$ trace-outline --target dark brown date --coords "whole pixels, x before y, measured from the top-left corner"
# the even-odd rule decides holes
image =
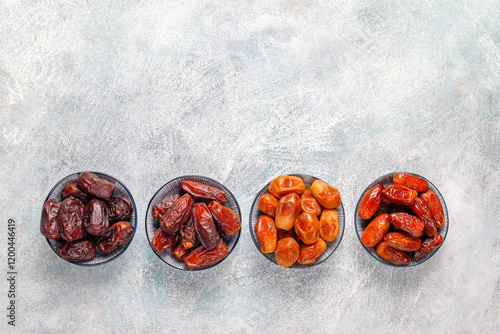
[[[159,227],[153,238],[151,242],[151,246],[155,252],[160,253],[169,248],[173,246],[177,241],[177,234],[169,234],[165,232],[160,228]]]
[[[205,248],[208,250],[212,249],[216,247],[220,244],[221,239],[214,224],[211,212],[210,211],[205,203],[200,202],[193,205],[192,212],[193,219],[195,224],[196,231],[199,239]]]
[[[57,253],[65,260],[75,262],[82,262],[91,261],[95,257],[96,247],[95,243],[91,240],[82,240],[71,242],[67,242],[63,240],[59,240],[57,247]]]
[[[397,250],[391,247],[384,240],[377,245],[376,249],[376,253],[381,257],[387,261],[392,263],[396,265],[404,265],[409,263],[411,259],[409,255],[403,251]]]
[[[197,245],[199,241],[196,233],[195,224],[194,222],[193,215],[191,215],[187,222],[184,224],[180,231],[181,243],[186,249],[192,248],[193,247]]]
[[[40,230],[41,234],[50,239],[58,239],[61,237],[59,227],[58,216],[58,212],[61,204],[58,200],[50,199],[43,205],[42,215],[40,225]]]
[[[416,191],[401,185],[389,185],[382,190],[382,195],[392,203],[403,205],[413,205],[414,201],[418,194]]]
[[[109,213],[109,220],[112,222],[118,221],[129,220],[133,212],[133,206],[130,200],[126,198],[122,197],[112,197],[108,203]]]
[[[222,260],[229,255],[228,249],[225,243],[221,240],[215,247],[211,249],[207,249],[203,246],[200,246],[193,250],[183,257],[183,259],[187,267],[191,269],[197,269],[213,265],[217,263]]]
[[[182,226],[187,220],[191,212],[194,202],[193,198],[189,194],[185,194],[177,200],[170,208],[166,214],[162,217],[160,224],[161,228],[166,232],[171,234],[175,234]]]
[[[101,252],[106,253],[112,252],[118,248],[118,246],[128,243],[132,237],[134,232],[134,228],[129,222],[123,221],[119,221],[111,226],[108,230],[100,239],[97,244],[97,247]]]
[[[83,215],[84,207],[83,203],[79,200],[73,197],[67,197],[61,204],[58,215],[59,226],[61,235],[66,241],[71,242],[83,238],[86,234],[83,225]]]
[[[425,201],[418,197],[415,200],[414,204],[410,207],[414,214],[416,214],[419,219],[424,223],[424,233],[428,236],[434,236],[438,234],[435,221]]]
[[[191,180],[182,180],[181,183],[180,188],[194,197],[210,201],[216,201],[224,205],[226,201],[225,197],[225,193],[220,189]]]
[[[384,241],[391,247],[398,250],[411,252],[420,249],[421,245],[421,239],[413,237],[405,233],[397,232],[392,232],[384,235]]]
[[[183,244],[181,243],[179,244],[173,248],[172,252],[173,256],[179,260],[182,260],[185,255],[190,251],[191,251],[191,248],[185,248]]]
[[[79,176],[77,182],[77,186],[82,190],[88,194],[101,198],[107,201],[111,198],[116,186],[114,183],[99,177],[93,173],[89,172],[82,172]]]
[[[414,237],[419,237],[422,235],[424,228],[424,223],[418,218],[412,215],[401,212],[390,214],[390,221],[395,227],[408,233]]]
[[[109,222],[108,209],[105,203],[100,200],[96,199],[92,199],[85,207],[83,215],[83,224],[87,232],[92,235],[99,236],[106,232],[109,227]]]
[[[84,203],[86,203],[90,200],[90,196],[79,189],[76,182],[67,185],[63,188],[61,196],[62,196],[62,199],[66,199],[68,197],[74,197],[78,199]]]
[[[180,198],[180,194],[174,194],[172,195],[166,196],[163,200],[154,205],[152,211],[153,216],[156,221],[160,221],[162,217],[166,214],[172,205]]]
[[[226,234],[230,236],[234,235],[240,231],[241,227],[241,223],[240,219],[235,212],[228,208],[223,206],[219,203],[215,201],[211,201],[208,206],[209,209],[215,219],[219,225]]]
[[[431,252],[437,248],[442,244],[444,240],[440,234],[437,234],[437,235],[431,238],[425,239],[422,243],[421,248],[417,251],[415,252],[414,257],[415,260],[418,260],[425,255]]]

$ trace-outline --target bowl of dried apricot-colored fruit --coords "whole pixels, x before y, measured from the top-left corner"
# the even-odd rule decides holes
[[[443,197],[437,188],[428,180],[418,174],[397,172],[384,175],[372,182],[363,193],[358,202],[356,209],[355,226],[358,237],[363,246],[369,254],[382,263],[393,266],[413,266],[423,263],[434,255],[443,243],[447,235],[449,222],[447,208]]]
[[[344,211],[339,191],[329,184],[315,177],[304,174],[291,174],[279,176],[264,186],[258,193],[253,203],[250,214],[249,227],[253,241],[258,250],[270,261],[282,267],[300,268],[318,265],[328,259],[339,245],[343,235],[345,224]]]

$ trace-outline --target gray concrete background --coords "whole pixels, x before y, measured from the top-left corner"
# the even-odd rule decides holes
[[[17,291],[17,332],[183,333],[216,332],[256,333],[307,332],[385,333],[389,332],[500,333],[500,228],[499,223],[500,147],[500,1],[271,1],[35,1],[5,0],[0,2],[0,227],[0,268],[6,278],[7,219],[17,221],[18,272]],[[206,175],[223,183],[235,194],[241,206],[244,224],[240,241],[230,258],[211,270],[190,273],[172,269],[158,259],[147,244],[144,228],[145,212],[150,198],[168,180],[186,174]],[[309,270],[285,270],[273,265],[258,253],[248,232],[248,215],[255,193],[276,175],[293,172],[310,174],[325,180],[340,189],[346,213],[346,230],[340,246],[328,261]],[[55,183],[68,174],[86,170],[102,171],[126,183],[137,203],[140,226],[128,251],[117,260],[101,267],[83,268],[61,261],[38,232],[42,201]],[[376,177],[394,170],[415,172],[428,178],[443,192],[450,214],[450,230],[444,245],[432,259],[417,267],[400,269],[381,265],[362,249],[354,230],[354,207],[364,188]],[[6,321],[7,281],[0,279],[0,332],[13,331]]]

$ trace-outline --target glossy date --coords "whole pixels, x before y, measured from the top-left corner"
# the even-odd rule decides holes
[[[339,233],[339,228],[338,211],[335,209],[324,209],[321,214],[319,222],[320,222],[320,227],[319,231],[320,233],[320,237],[325,241],[331,241],[335,240]]]
[[[166,196],[163,200],[154,205],[152,209],[153,218],[157,221],[160,221],[162,217],[166,214],[172,205],[180,198],[180,194],[174,194],[172,195]]]
[[[169,248],[173,246],[177,241],[177,234],[169,234],[165,232],[160,228],[158,228],[151,242],[151,246],[155,252],[160,253]]]
[[[303,212],[306,212],[311,213],[317,216],[321,215],[322,209],[318,202],[312,194],[310,190],[306,189],[300,198],[301,202],[301,208]]]
[[[382,241],[385,235],[388,231],[390,227],[390,216],[386,213],[384,213],[379,215],[374,219],[368,225],[365,229],[361,237],[361,241],[365,246],[370,247],[375,247],[378,243]]]
[[[320,223],[316,215],[306,212],[302,212],[297,218],[294,225],[294,229],[296,234],[304,244],[313,244],[318,240],[320,231]]]
[[[82,240],[71,242],[67,242],[63,240],[58,242],[57,249],[57,253],[65,260],[75,262],[82,262],[91,261],[95,257],[96,247],[95,243],[90,240]]]
[[[413,212],[424,224],[424,233],[428,236],[434,236],[438,234],[437,228],[436,227],[436,223],[425,201],[419,197],[416,197],[414,204],[410,208]]]
[[[95,174],[90,172],[82,172],[78,177],[77,186],[86,193],[103,199],[107,201],[111,198],[116,186],[114,183],[99,177]]]
[[[162,218],[160,224],[161,228],[167,233],[174,234],[179,230],[186,221],[191,213],[194,202],[193,198],[189,194],[185,194],[178,199],[170,208],[166,214]]]
[[[83,225],[83,216],[84,206],[82,202],[77,199],[73,197],[67,197],[61,204],[58,214],[58,218],[61,236],[63,238],[67,241],[70,242],[83,238],[86,234]]]
[[[371,218],[377,211],[379,209],[382,198],[382,190],[385,188],[380,184],[376,184],[371,187],[365,191],[360,201],[358,210],[358,214],[362,219],[367,220]]]
[[[329,209],[333,209],[337,207],[341,204],[341,197],[339,192],[337,189],[321,180],[317,180],[313,182],[310,188],[312,194],[322,207]]]
[[[424,223],[418,218],[414,216],[407,213],[399,212],[390,214],[390,220],[393,225],[397,228],[406,232],[414,237],[419,237],[422,235],[424,228]]]
[[[299,195],[305,191],[306,187],[304,181],[299,177],[292,176],[286,175],[281,175],[276,178],[270,182],[268,189],[270,193],[279,199],[288,194],[295,193]]]
[[[445,219],[442,205],[437,195],[430,189],[429,189],[420,196],[426,203],[436,223],[437,228],[438,227],[442,227],[445,223]]]
[[[133,206],[130,200],[126,198],[122,197],[112,197],[108,203],[109,215],[109,220],[112,222],[118,221],[129,220],[133,212]]]
[[[187,267],[191,269],[199,269],[204,267],[213,265],[217,263],[222,260],[229,255],[228,249],[224,241],[220,240],[220,241],[215,247],[207,250],[204,246],[200,246],[193,250],[183,257],[183,259]]]
[[[209,209],[218,224],[225,233],[230,236],[237,234],[241,228],[241,223],[240,219],[236,213],[230,209],[226,207],[215,201],[211,201],[208,206]]]
[[[413,204],[415,199],[418,194],[416,191],[401,185],[389,185],[382,190],[382,195],[392,203],[402,205],[406,205],[408,206]]]
[[[85,207],[83,215],[83,224],[87,233],[97,236],[101,235],[107,231],[109,227],[109,222],[108,209],[105,203],[97,199],[92,199]]]
[[[411,252],[420,249],[421,245],[421,239],[413,237],[405,233],[397,232],[392,232],[384,235],[384,241],[391,247],[398,250]]]
[[[301,209],[300,200],[299,196],[295,192],[290,194],[286,195],[279,200],[275,218],[275,223],[276,227],[282,229],[286,230],[290,230],[294,225],[296,219],[300,213]]]
[[[411,174],[403,173],[395,173],[393,176],[393,184],[397,185],[401,185],[409,188],[414,190],[418,192],[423,192],[427,190],[428,188],[428,182],[422,178]]]
[[[132,237],[134,233],[134,229],[132,225],[128,222],[124,221],[119,221],[114,224],[109,228],[107,232],[103,234],[97,244],[97,248],[103,253],[108,253],[113,251],[117,249],[121,245],[128,243]]]
[[[61,237],[60,234],[58,218],[58,212],[61,204],[58,200],[50,199],[43,205],[42,215],[40,225],[40,230],[41,234],[50,239],[58,239]]]
[[[188,193],[192,196],[196,198],[203,199],[209,201],[216,201],[222,204],[226,203],[225,193],[220,189],[191,180],[182,180],[181,182],[180,189]]]
[[[76,182],[66,185],[63,189],[61,195],[62,199],[65,199],[69,197],[74,197],[78,199],[84,203],[86,203],[90,200],[90,196],[83,192],[79,189]]]
[[[194,220],[192,215],[191,215],[187,222],[183,225],[180,231],[181,244],[187,249],[191,248],[196,246],[199,242],[196,232]]]
[[[275,217],[275,213],[278,205],[278,199],[271,194],[270,193],[266,193],[259,199],[258,206],[260,211],[273,218]]]
[[[220,244],[221,239],[218,233],[214,223],[212,215],[210,211],[205,203],[200,202],[195,204],[192,209],[192,214],[197,234],[199,239],[204,247],[208,250],[212,249],[216,247]]]
[[[278,232],[274,222],[272,218],[266,215],[261,215],[257,221],[255,225],[255,232],[257,237],[259,241],[260,248],[262,253],[271,253],[275,251],[277,243],[278,237]]]
[[[380,257],[393,264],[398,265],[404,265],[409,263],[411,259],[409,255],[403,251],[397,250],[391,247],[384,240],[377,245],[376,252]]]
[[[296,240],[290,237],[278,240],[277,246],[275,252],[275,259],[277,264],[282,267],[289,267],[293,265],[297,260],[299,256],[300,252],[300,247]]]
[[[418,260],[425,255],[430,253],[436,249],[442,244],[444,240],[440,234],[438,234],[432,238],[428,238],[423,241],[421,247],[418,251],[415,252],[414,257],[415,260]]]
[[[315,243],[309,245],[305,244],[300,245],[300,251],[299,256],[296,263],[303,264],[310,264],[315,263],[318,258],[326,251],[327,245],[323,239],[319,238]]]

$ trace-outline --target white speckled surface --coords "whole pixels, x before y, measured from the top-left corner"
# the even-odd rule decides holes
[[[498,200],[500,152],[500,1],[321,1],[164,1],[4,0],[0,2],[0,227],[1,309],[7,308],[6,257],[7,219],[16,219],[18,230],[17,332],[183,333],[216,332],[311,332],[384,333],[389,332],[500,333],[500,205]],[[238,199],[242,211],[243,227],[240,241],[230,258],[217,267],[203,272],[185,272],[172,269],[155,256],[147,243],[143,223],[148,202],[160,186],[175,177],[187,174],[205,175],[224,183]],[[293,172],[311,174],[329,182],[340,189],[346,213],[346,229],[340,246],[327,262],[308,270],[283,270],[269,263],[256,249],[248,232],[248,215],[255,193],[276,175]],[[140,227],[125,255],[105,266],[85,269],[59,260],[38,231],[42,202],[53,185],[66,175],[84,170],[102,171],[119,179],[130,189],[137,203]],[[376,177],[398,169],[423,174],[439,188],[448,203],[451,224],[445,244],[434,257],[418,267],[400,269],[381,265],[362,249],[354,230],[354,208],[362,190]],[[4,314],[0,323],[0,332],[12,331]]]

